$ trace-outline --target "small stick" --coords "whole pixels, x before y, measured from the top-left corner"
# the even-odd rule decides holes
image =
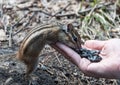
[[[15,34],[12,35],[14,36],[20,32],[24,30],[22,29],[24,28],[29,24],[30,20],[34,17],[35,13],[32,14],[34,15],[32,15],[24,26],[24,27],[20,28]]]
[[[68,3],[65,7],[53,15],[54,16],[55,16],[66,9],[67,8],[72,4],[70,3]]]
[[[9,39],[9,47],[12,47],[12,36],[13,28],[11,26],[10,30]]]
[[[62,64],[57,55],[56,52],[54,54],[60,64],[61,67],[62,65]]]
[[[18,25],[20,21],[26,17],[27,17],[27,16],[30,12],[30,11],[24,15],[20,20],[19,18],[19,21],[15,23],[12,27],[14,30],[14,27]]]

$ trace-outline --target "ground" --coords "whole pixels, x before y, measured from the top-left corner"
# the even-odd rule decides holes
[[[89,39],[90,40],[94,39],[103,40],[114,38],[120,38],[120,28],[119,30],[120,24],[120,7],[119,0],[1,0],[0,3],[0,81],[0,85],[31,85],[29,84],[36,85],[118,85],[117,80],[111,79],[107,79],[101,78],[97,79],[92,77],[88,77],[83,74],[77,67],[66,59],[65,59],[63,55],[60,54],[52,48],[47,45],[46,46],[41,53],[39,59],[39,64],[37,68],[31,76],[31,79],[27,80],[25,77],[25,73],[26,69],[25,65],[23,63],[16,59],[16,54],[18,50],[21,43],[21,42],[28,32],[28,31],[41,24],[44,24],[49,22],[72,23],[77,27],[78,27],[78,31],[80,34],[82,40],[84,41]],[[5,30],[3,34],[1,30]]]
[[[99,79],[94,78],[85,76],[76,66],[71,63],[60,54],[55,51],[52,48],[48,47],[46,48],[50,51],[49,52],[44,49],[41,55],[40,56],[39,60],[39,64],[37,68],[31,76],[33,78],[29,82],[25,77],[25,70],[26,68],[24,64],[15,58],[17,49],[8,48],[6,49],[0,49],[1,50],[0,53],[0,85],[29,85],[31,81],[33,85],[118,85],[116,80],[108,79],[101,78]],[[48,49],[49,48],[51,49]]]

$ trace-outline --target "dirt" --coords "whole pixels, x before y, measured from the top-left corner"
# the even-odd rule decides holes
[[[118,85],[117,80],[100,78],[99,79],[85,76],[78,68],[66,59],[60,54],[53,49],[49,47],[50,46],[44,48],[40,55],[39,62],[39,64],[37,68],[31,76],[30,79],[26,79],[25,76],[25,70],[26,68],[24,64],[15,58],[19,46],[14,46],[14,44],[13,44],[12,48],[8,48],[8,41],[7,44],[2,44],[2,42],[0,42],[0,85]],[[65,21],[71,22],[71,20],[76,22],[79,24],[76,26],[84,27],[83,25],[86,23],[82,21],[86,21],[86,17],[82,16],[77,19],[73,16],[77,13],[79,6],[78,2],[75,5],[74,0],[71,0],[72,4],[70,5],[68,4],[70,0],[45,0],[47,3],[42,1],[45,1],[43,0],[34,0],[37,1],[29,5],[29,0],[26,3],[26,0],[4,0],[2,0],[7,2],[9,1],[9,4],[3,4],[2,3],[3,7],[1,6],[0,10],[1,14],[3,10],[3,12],[2,16],[4,16],[5,17],[0,17],[3,25],[7,28],[7,33],[6,31],[7,36],[10,36],[10,32],[11,32],[10,28],[13,29],[13,34],[12,32],[14,42],[16,44],[20,43],[25,36],[25,35],[28,31],[34,27],[39,24],[44,23],[51,21],[55,21],[59,19]],[[95,22],[93,22],[93,26],[90,28],[96,27],[98,31],[93,32],[91,28],[87,30],[90,31],[91,36],[88,34],[86,34],[87,29],[85,29],[86,31],[82,31],[80,32],[85,35],[82,36],[90,39],[108,39],[108,37],[106,38],[104,35],[109,32],[106,31],[104,32],[100,30],[101,24],[99,26],[95,19]],[[84,3],[83,4],[81,9],[84,9],[90,7],[92,7],[88,5],[92,4],[94,4],[89,2],[94,0],[82,0],[81,1],[88,1]],[[115,28],[113,31],[114,34],[112,34],[112,30],[110,36],[117,38],[120,34],[119,33],[119,27],[117,32]],[[32,8],[39,11],[37,12],[32,12],[31,14],[30,9],[32,9]],[[107,12],[107,14],[111,14],[112,16],[112,11],[108,11],[109,8],[110,10],[110,7],[108,7]],[[51,16],[51,14],[55,15],[60,14],[60,15],[55,17],[55,18]],[[88,12],[84,12],[81,14],[88,14]],[[72,16],[67,16],[65,15],[69,14]],[[17,5],[17,1],[22,3],[18,3]],[[40,13],[39,10],[43,10]],[[75,0],[79,2],[80,0]],[[118,33],[116,35],[115,31],[116,32]],[[107,20],[111,20],[111,17],[110,19]],[[91,38],[93,37],[95,37],[96,38]],[[73,18],[73,19],[70,18],[74,17]],[[93,19],[89,20],[92,21],[92,20]],[[100,0],[103,1],[105,0]],[[101,33],[98,32],[100,31]]]
[[[16,46],[16,49],[8,48],[1,48],[0,51],[0,85],[118,85],[116,80],[100,78],[98,79],[92,77],[88,77],[83,74],[76,66],[71,63],[60,54],[55,51],[51,48],[50,47],[44,48],[40,56],[39,63],[38,67],[37,68],[31,76],[30,79],[26,79],[25,74],[25,70],[26,68],[24,64],[15,58],[16,54],[14,53],[16,53],[18,49]]]

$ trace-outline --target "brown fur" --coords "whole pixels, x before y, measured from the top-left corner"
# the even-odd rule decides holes
[[[75,42],[71,39],[70,40],[70,36],[69,36],[64,32],[62,30],[59,26],[55,25],[46,25],[48,26],[38,27],[37,28],[30,31],[25,38],[21,44],[20,48],[17,54],[17,58],[23,62],[27,67],[27,72],[26,70],[27,75],[28,75],[35,70],[36,67],[38,63],[38,57],[45,44],[49,44],[53,42],[60,42],[65,44],[69,46],[69,47],[73,47],[75,46]]]

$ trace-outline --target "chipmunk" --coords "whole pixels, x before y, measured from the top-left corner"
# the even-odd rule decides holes
[[[26,74],[27,76],[33,72],[36,68],[37,64],[38,66],[39,55],[41,51],[45,45],[45,44],[49,44],[57,42],[60,42],[72,48],[82,47],[81,46],[81,40],[78,33],[74,28],[73,30],[73,25],[71,24],[67,24],[67,25],[55,23],[56,24],[51,24],[39,26],[31,30],[23,40],[20,46],[19,50],[17,54],[17,58],[22,61],[23,61],[23,62],[27,67]],[[76,44],[77,43],[79,44]]]

